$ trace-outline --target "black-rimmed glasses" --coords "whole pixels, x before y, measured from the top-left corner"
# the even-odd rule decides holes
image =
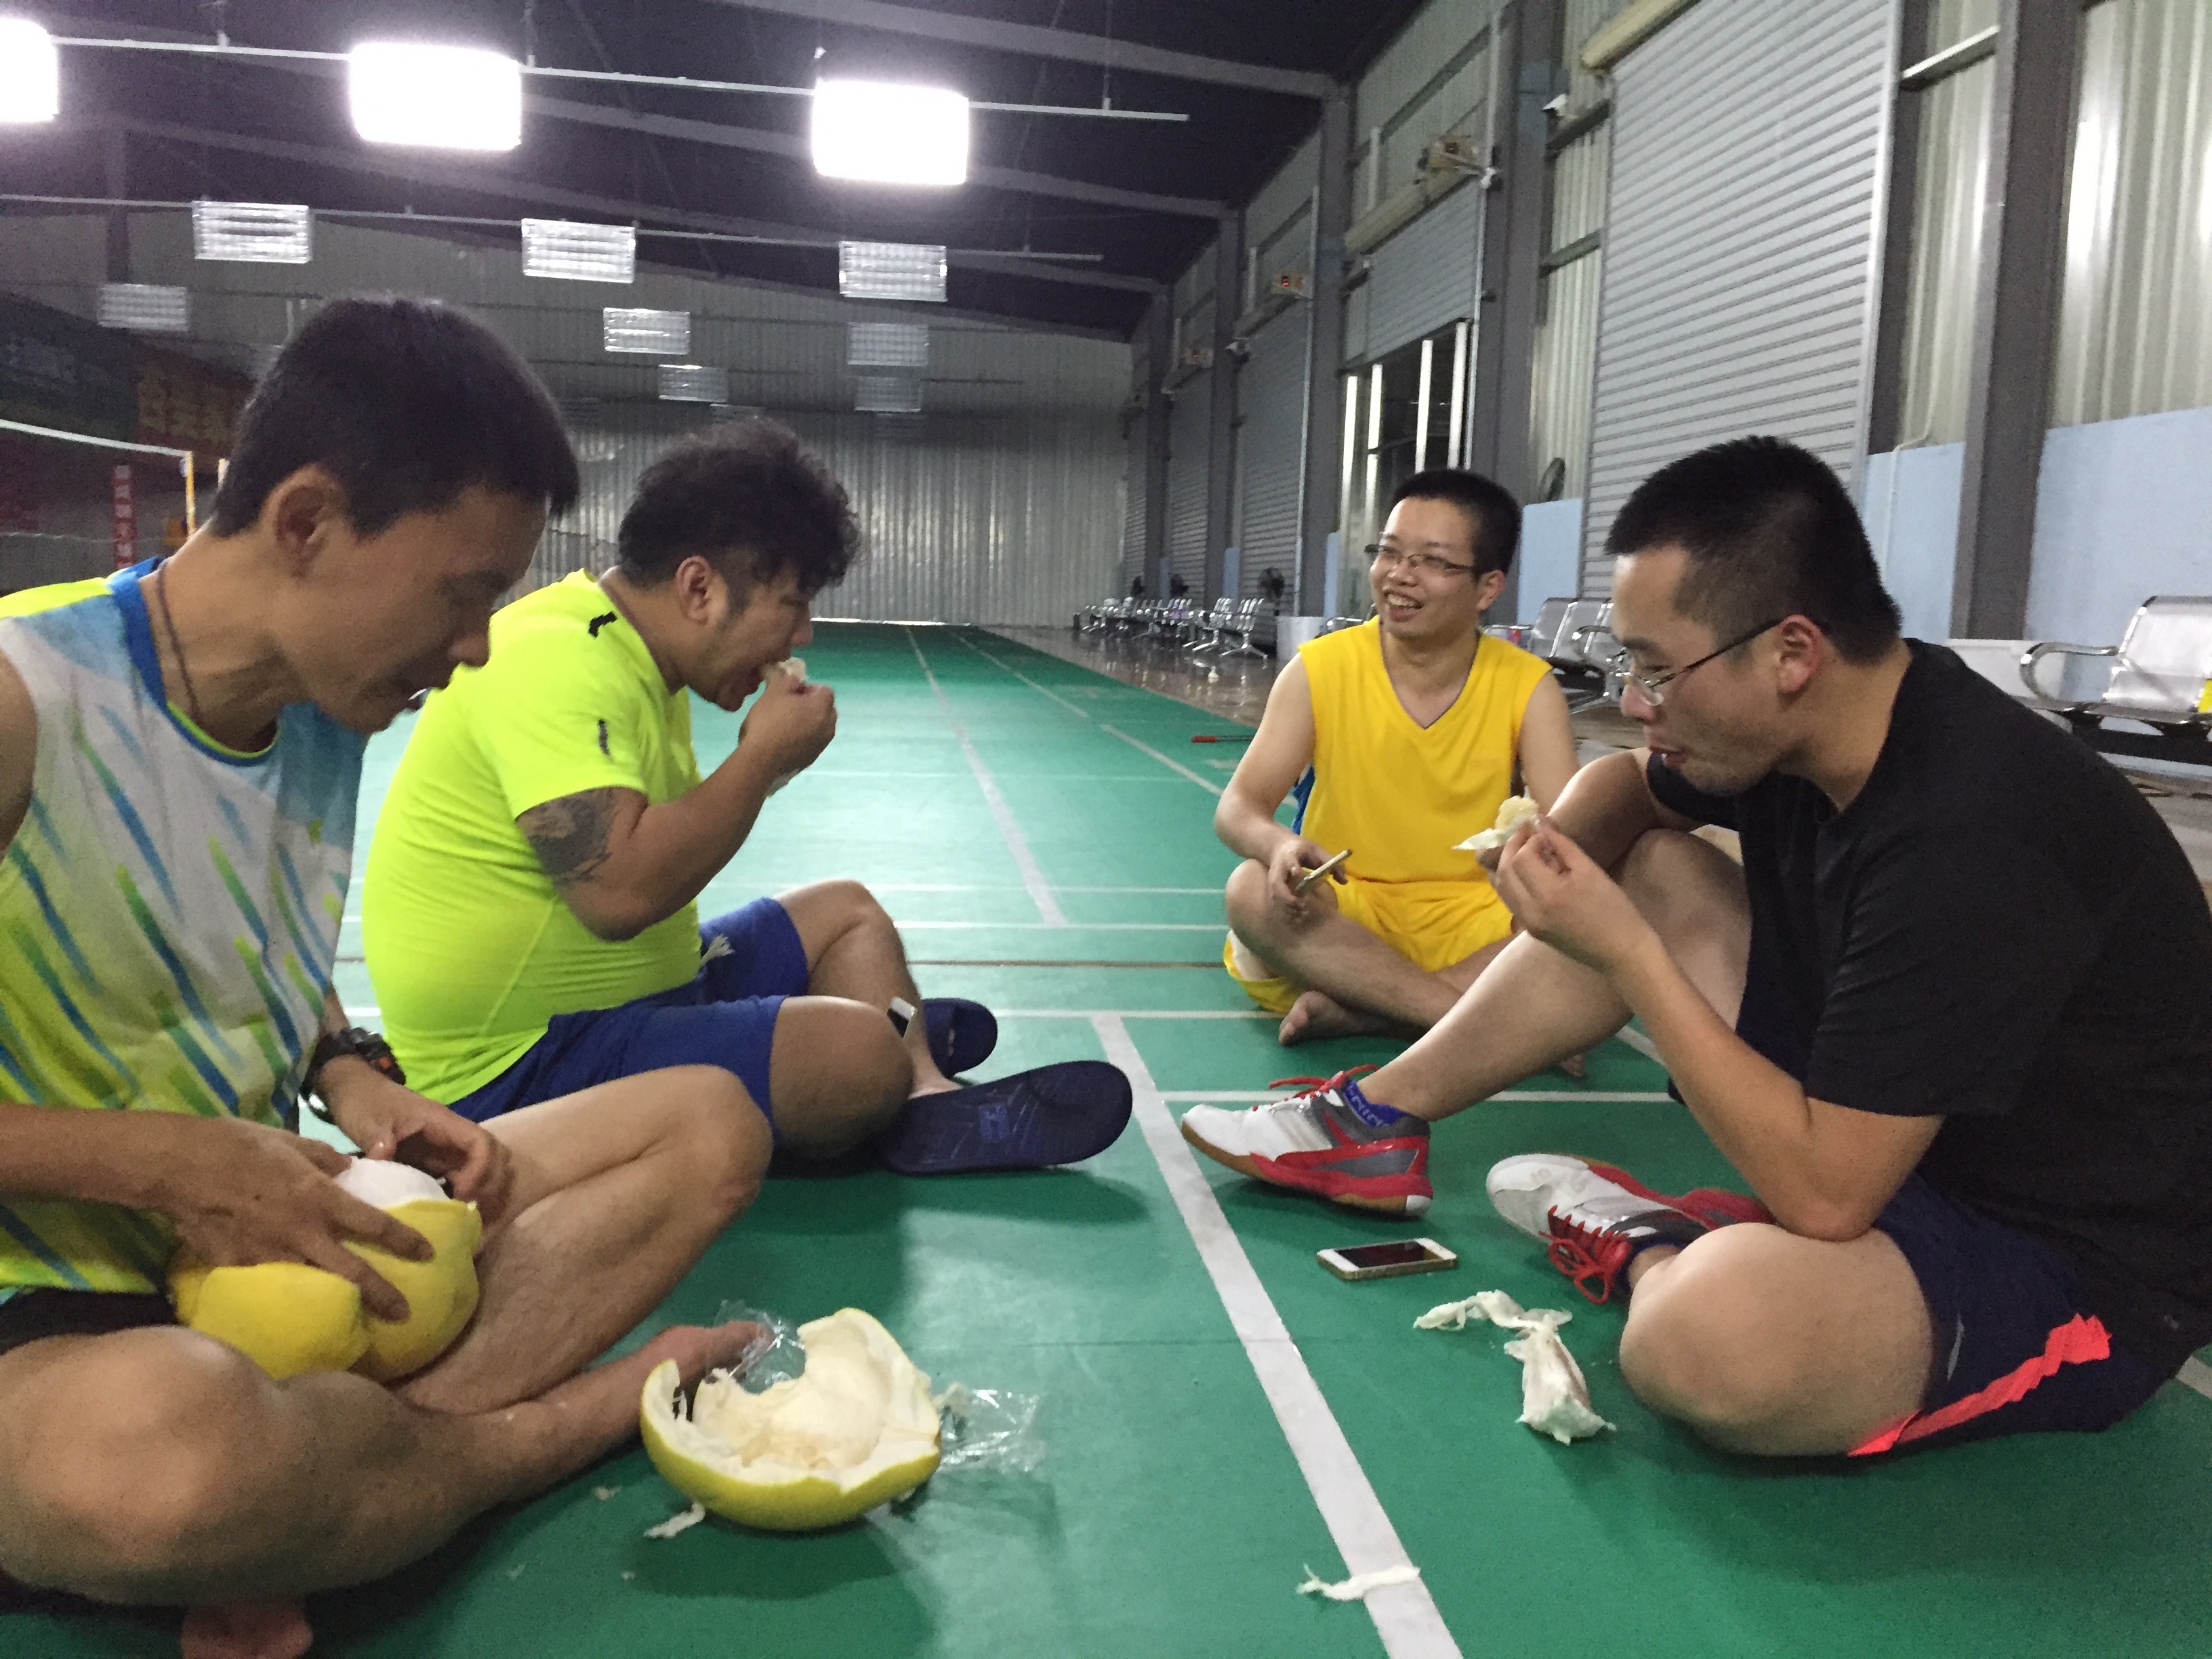
[[[1635,690],[1655,708],[1663,705],[1667,687],[1696,669],[1729,653],[1754,640],[1789,619],[1785,617],[1766,623],[1721,646],[1707,654],[1680,668],[1651,675],[1640,674],[1629,668],[1630,653],[1624,647],[1607,659],[1607,670]]]

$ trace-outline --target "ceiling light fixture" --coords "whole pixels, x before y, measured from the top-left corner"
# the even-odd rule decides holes
[[[659,394],[661,400],[722,404],[728,403],[728,372],[725,367],[685,363],[665,363],[659,365]]]
[[[939,88],[850,80],[823,80],[816,87],[811,118],[811,154],[817,173],[830,178],[904,185],[944,187],[966,182],[969,147],[969,105],[963,94]]]
[[[839,289],[843,298],[945,302],[946,295],[946,248],[940,245],[913,245],[880,242],[841,241],[839,247]]]
[[[306,264],[312,260],[313,215],[307,205],[197,201],[191,205],[195,258],[201,260],[232,262]]]
[[[532,277],[629,283],[635,281],[636,234],[633,227],[526,218],[520,222],[524,273]]]
[[[929,331],[926,325],[869,322],[856,322],[848,325],[848,366],[877,368],[926,368],[928,362]]]
[[[106,283],[100,286],[96,314],[100,326],[143,332],[185,333],[189,331],[188,292],[184,287],[131,283]]]
[[[690,320],[688,312],[605,307],[603,310],[603,342],[608,352],[647,354],[675,358],[687,354],[690,348]]]
[[[53,122],[58,112],[58,64],[55,43],[47,31],[37,23],[21,18],[0,18],[0,124],[25,125]]]
[[[520,143],[521,65],[500,53],[477,48],[371,41],[355,46],[347,56],[349,105],[356,131],[367,142],[424,148],[488,151],[512,150]]]

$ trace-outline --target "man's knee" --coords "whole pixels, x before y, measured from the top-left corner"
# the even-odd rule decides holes
[[[1692,934],[1710,935],[1718,941],[1739,941],[1747,947],[1747,908],[1741,870],[1723,851],[1694,836],[1674,830],[1654,830],[1641,836],[1615,866],[1615,878],[1662,937],[1677,948]]]
[[[702,1201],[726,1216],[735,1216],[747,1208],[757,1197],[773,1152],[772,1136],[763,1111],[733,1073],[719,1066],[699,1066],[679,1068],[684,1091],[668,1132],[683,1144],[683,1165],[703,1189]]]
[[[1681,1420],[1703,1436],[1727,1444],[1741,1444],[1790,1413],[1809,1382],[1791,1343],[1776,1339],[1769,1295],[1760,1282],[1759,1258],[1778,1229],[1750,1224],[1719,1230],[1692,1243],[1665,1271],[1648,1277],[1635,1292],[1620,1344],[1620,1361],[1624,1378],[1641,1401],[1657,1413]]]
[[[193,1579],[224,1577],[254,1560],[269,1540],[272,1517],[283,1503],[291,1437],[268,1377],[235,1350],[179,1330],[155,1329],[84,1341],[70,1357],[41,1370],[7,1402],[13,1424],[0,1522],[0,1565],[25,1583],[123,1602],[170,1599]]]
[[[800,927],[803,934],[814,936],[826,943],[856,930],[894,927],[888,913],[866,886],[857,880],[840,878],[811,884],[781,896],[779,901]]]
[[[1255,860],[1246,860],[1232,871],[1224,887],[1224,908],[1231,928],[1247,937],[1264,928],[1269,908],[1267,893],[1267,867]]]

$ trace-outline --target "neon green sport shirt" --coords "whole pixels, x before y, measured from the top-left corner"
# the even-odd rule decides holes
[[[513,603],[494,617],[488,665],[460,671],[420,714],[376,823],[362,887],[363,949],[386,1033],[415,1089],[448,1104],[500,1075],[542,1036],[556,1014],[609,1007],[682,984],[695,975],[700,957],[695,904],[624,942],[591,934],[556,892],[515,819],[550,800],[610,786],[637,791],[659,805],[699,785],[686,690],[669,690],[645,643],[589,575],[579,573]]]

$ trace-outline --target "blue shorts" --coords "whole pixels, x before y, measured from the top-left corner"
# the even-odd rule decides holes
[[[1914,1272],[1929,1309],[1935,1340],[1934,1370],[1920,1410],[1853,1450],[1855,1457],[1914,1444],[1944,1444],[2020,1432],[2102,1430],[2144,1405],[2167,1378],[2148,1362],[2115,1344],[2100,1318],[2080,1305],[2072,1267],[2057,1249],[2029,1234],[1981,1216],[1915,1174],[1908,1177],[1874,1224],[1899,1248]]]
[[[701,926],[702,966],[690,982],[605,1010],[591,1010],[556,1016],[544,1036],[500,1076],[452,1104],[454,1111],[477,1122],[610,1081],[671,1066],[716,1065],[735,1074],[774,1128],[769,1065],[775,1028],[785,997],[805,993],[809,971],[803,945],[785,908],[774,898],[762,897]]]

